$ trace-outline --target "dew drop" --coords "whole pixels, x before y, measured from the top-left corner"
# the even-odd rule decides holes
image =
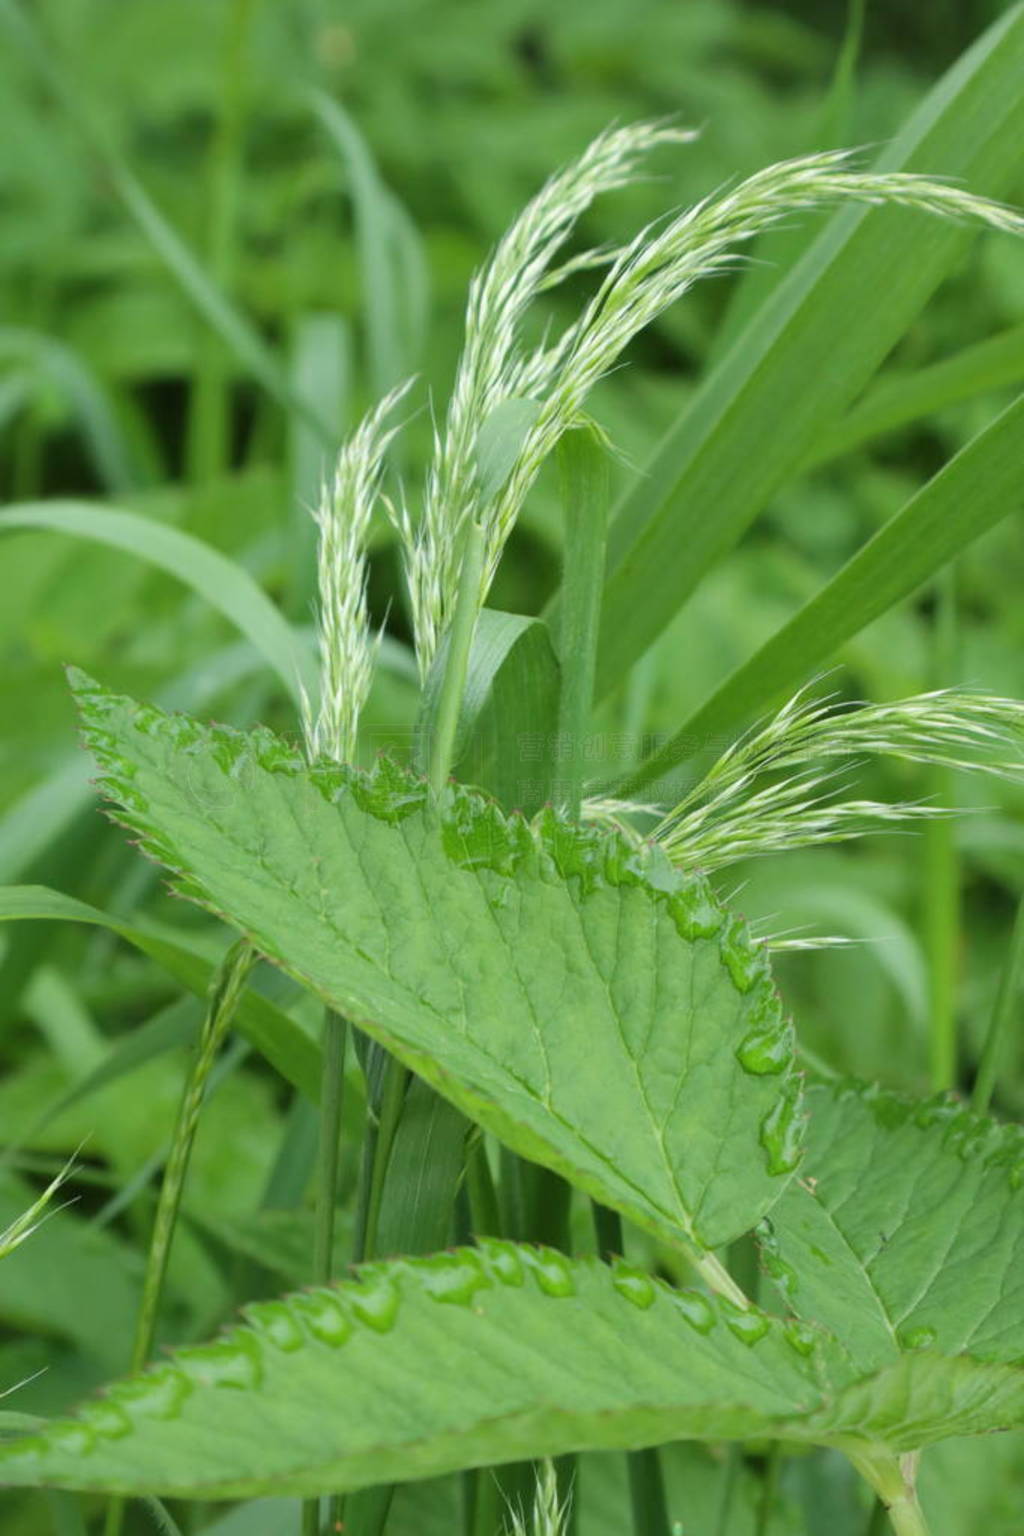
[[[477,1254],[466,1250],[450,1254],[440,1254],[416,1261],[415,1270],[427,1294],[439,1302],[470,1307],[477,1292],[490,1286],[492,1282]]]
[[[393,1328],[397,1319],[399,1307],[399,1293],[394,1281],[385,1274],[376,1273],[368,1266],[363,1270],[358,1284],[346,1289],[346,1296],[357,1319],[378,1333],[386,1333]]]
[[[352,1334],[353,1326],[336,1292],[326,1288],[319,1288],[306,1291],[292,1298],[292,1307],[305,1324],[312,1336],[320,1342],[330,1347],[341,1347]]]
[[[192,1390],[192,1384],[184,1372],[170,1365],[156,1367],[138,1376],[117,1384],[110,1393],[110,1398],[126,1408],[130,1415],[166,1420],[177,1418]]]
[[[521,1287],[525,1281],[524,1268],[520,1252],[513,1243],[494,1238],[480,1237],[476,1242],[489,1273],[501,1283],[508,1286]]]
[[[570,1267],[566,1258],[555,1250],[547,1248],[523,1249],[523,1261],[533,1275],[539,1289],[548,1296],[564,1298],[575,1294],[575,1285]]]
[[[674,1290],[667,1293],[675,1307],[680,1313],[687,1324],[701,1334],[709,1334],[716,1325],[716,1318],[711,1304],[703,1294],[694,1290]]]
[[[798,1289],[799,1280],[796,1270],[776,1253],[766,1251],[763,1255],[764,1267],[768,1275],[780,1288],[787,1297],[792,1297]]]
[[[768,1172],[772,1175],[782,1175],[790,1173],[799,1165],[801,1153],[803,1122],[798,1112],[798,1095],[795,1082],[780,1094],[772,1108],[762,1119],[760,1129],[760,1140],[766,1154]]]
[[[776,1024],[755,1027],[742,1039],[735,1052],[736,1057],[744,1071],[753,1075],[776,1075],[784,1071],[792,1057],[792,1033],[788,1026],[781,1022]]]
[[[255,1332],[282,1351],[291,1352],[301,1348],[304,1342],[304,1335],[294,1314],[289,1306],[282,1302],[268,1301],[253,1304],[245,1308],[245,1317]]]
[[[783,1336],[788,1344],[801,1356],[808,1357],[813,1353],[816,1340],[814,1330],[807,1325],[797,1320],[792,1320],[783,1327]]]
[[[727,1326],[736,1338],[749,1347],[754,1345],[767,1334],[770,1325],[766,1315],[757,1311],[744,1309],[736,1305],[725,1297],[718,1297],[718,1304]]]
[[[633,1305],[642,1310],[650,1308],[656,1299],[657,1289],[651,1276],[642,1270],[617,1262],[613,1267],[612,1285],[617,1292]]]
[[[74,1420],[53,1423],[45,1437],[48,1447],[70,1455],[79,1456],[86,1455],[96,1448],[96,1435],[87,1424]]]
[[[677,930],[681,937],[691,941],[714,936],[720,929],[725,921],[723,912],[715,903],[705,882],[696,879],[682,886],[670,899],[670,905]]]
[[[738,991],[744,994],[750,993],[761,978],[767,975],[767,960],[763,947],[755,947],[750,941],[746,926],[740,918],[732,918],[719,935],[719,951],[721,960]]]
[[[899,1335],[899,1341],[902,1348],[909,1351],[928,1349],[936,1343],[937,1337],[936,1329],[928,1325],[922,1325],[913,1328],[901,1331]]]
[[[80,1418],[99,1438],[116,1439],[128,1434],[131,1428],[130,1420],[122,1408],[108,1398],[104,1397],[95,1399],[85,1404],[78,1413]]]
[[[248,1389],[257,1388],[262,1378],[259,1346],[253,1334],[239,1332],[228,1338],[220,1339],[205,1345],[189,1346],[176,1352],[174,1361],[194,1381],[205,1387]]]

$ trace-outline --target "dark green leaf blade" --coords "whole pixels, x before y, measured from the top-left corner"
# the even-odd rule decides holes
[[[974,540],[1021,505],[1020,446],[1024,432],[1024,394],[972,440],[844,565],[840,571],[743,665],[736,669],[657,754],[645,762],[621,787],[626,794],[654,781],[701,746],[768,706],[782,692],[802,683],[813,669],[826,663],[840,646],[917,589]]]
[[[710,567],[731,548],[762,507],[854,399],[961,254],[970,235],[960,228],[907,211],[882,208],[844,211],[833,219],[795,269],[781,282],[707,381],[622,502],[611,525],[597,688],[601,697],[614,687],[674,615]],[[1019,146],[1024,136],[1024,97],[1018,87],[1024,65],[1024,8],[1016,4],[982,36],[937,85],[878,161],[878,170],[928,171],[964,181],[974,191],[1000,195],[1019,171]]]

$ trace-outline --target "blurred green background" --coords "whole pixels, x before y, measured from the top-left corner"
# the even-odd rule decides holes
[[[658,159],[650,179],[594,207],[580,240],[608,240],[767,162],[819,148],[883,144],[934,81],[1006,6],[994,0],[738,3],[733,0],[352,0],[0,0],[0,498],[7,505],[66,499],[85,538],[7,527],[0,541],[0,882],[46,884],[159,932],[171,921],[206,961],[222,951],[225,934],[167,901],[156,877],[93,808],[62,672],[71,661],[117,687],[244,725],[259,717],[291,733],[297,725],[279,686],[210,604],[136,555],[89,541],[85,497],[188,531],[240,562],[298,624],[309,624],[313,580],[312,502],[334,442],[385,389],[411,371],[422,378],[398,467],[415,485],[431,447],[430,397],[441,414],[460,344],[467,281],[490,245],[541,181],[611,121],[667,115],[703,130],[695,145]],[[10,1148],[0,1185],[0,1221],[82,1142],[76,1204],[0,1272],[0,1391],[45,1369],[17,1398],[24,1411],[50,1411],[123,1364],[151,1201],[198,1006],[163,969],[103,929],[33,922],[0,933],[0,1140]],[[978,239],[886,365],[897,379],[995,335],[1011,335],[1010,364],[987,390],[842,453],[780,494],[600,714],[627,759],[642,739],[669,733],[1007,400],[1024,369],[1024,260],[1011,239]],[[853,849],[797,854],[737,873],[742,908],[777,931],[809,924],[860,942],[779,962],[780,980],[806,1042],[838,1067],[914,1088],[928,1087],[928,1018],[936,982],[928,945],[928,857],[922,838],[888,836]],[[171,1279],[168,1333],[180,1338],[210,1331],[238,1295],[302,1279],[308,1249],[302,1147],[314,1145],[311,1112],[261,1060],[229,1060],[202,1127]],[[969,548],[955,570],[956,634],[943,655],[932,591],[886,615],[846,648],[834,685],[849,697],[890,698],[952,680],[1024,697],[1024,542],[1019,511]],[[944,784],[892,767],[874,774],[880,794],[948,793],[975,810],[955,827],[958,909],[950,964],[964,1089],[971,1084],[1024,878],[1024,794],[998,785]],[[595,395],[594,410],[629,464],[639,466],[807,233],[807,222],[770,239],[736,276],[703,286],[649,331]],[[393,638],[367,713],[366,749],[407,739],[417,706],[395,548],[383,521],[374,544],[371,603]],[[542,482],[511,544],[491,602],[538,613],[558,583],[561,518],[553,488]],[[975,1479],[959,1447],[933,1457],[938,1531],[1017,1531],[1012,1478]],[[790,1503],[819,1498],[842,1536],[842,1498],[821,1467],[793,1483]],[[1024,1109],[1024,1067],[1018,1037],[996,1093],[1002,1113]],[[603,1488],[598,1473],[589,1536],[612,1530],[621,1488]],[[312,1026],[312,1016],[279,979],[260,973],[257,985]],[[28,1500],[0,1516],[4,1536],[41,1528]],[[556,323],[580,297],[570,283],[552,304]],[[357,1135],[361,1088],[354,1074],[346,1112]],[[1016,1436],[995,1459],[1023,1459]]]

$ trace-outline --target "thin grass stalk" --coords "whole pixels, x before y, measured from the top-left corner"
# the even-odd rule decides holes
[[[209,157],[210,168],[206,263],[214,282],[225,294],[230,292],[235,265],[242,158],[245,95],[244,74],[247,45],[253,11],[253,0],[232,0],[226,26],[219,119]],[[204,484],[224,472],[229,466],[231,438],[230,404],[230,371],[223,341],[216,332],[205,328],[199,342],[198,368],[190,394],[186,452],[191,483]]]
[[[230,947],[214,973],[206,1014],[193,1060],[184,1085],[156,1209],[130,1359],[130,1371],[140,1371],[151,1355],[169,1258],[193,1145],[210,1075],[257,955],[247,939],[239,939]],[[119,1536],[123,1522],[125,1502],[116,1497],[108,1507],[105,1536]]]
[[[447,642],[447,652],[436,717],[431,728],[428,763],[428,780],[435,796],[441,796],[452,767],[459,716],[478,613],[478,600],[485,550],[485,533],[479,524],[472,522],[467,529],[462,562],[459,589]]]
[[[324,1017],[322,1087],[320,1108],[318,1177],[316,1201],[312,1278],[314,1283],[325,1284],[333,1278],[333,1245],[339,1169],[339,1141],[343,1102],[347,1023],[343,1016],[328,1008]],[[302,1516],[303,1536],[318,1536],[320,1516],[320,1499],[314,1499],[303,1502]]]
[[[929,989],[929,1072],[932,1089],[940,1092],[954,1088],[957,1076],[956,1006],[960,920],[959,898],[960,872],[952,817],[939,815],[926,824],[924,839],[924,930]],[[958,643],[956,570],[951,564],[940,576],[934,640],[934,686],[952,686],[955,680]],[[954,808],[952,776],[948,767],[939,765],[930,772],[932,803],[950,813]]]
[[[1011,1036],[1015,1008],[1024,986],[1024,894],[1018,906],[1006,964],[1003,970],[992,1015],[986,1036],[971,1101],[975,1112],[985,1113],[988,1109],[998,1076],[1001,1053],[1007,1039]]]
[[[574,431],[566,435],[558,450],[565,527],[562,624],[560,640],[561,686],[557,734],[564,750],[564,778],[558,795],[572,820],[580,820],[584,775],[584,740],[591,717],[602,592],[605,567],[607,515],[610,496],[610,480],[606,450],[587,431]]]
[[[672,1536],[663,1475],[658,1449],[650,1447],[627,1453],[627,1470],[632,1518],[633,1536]],[[592,1214],[600,1257],[608,1264],[616,1255],[621,1256],[624,1248],[622,1224],[620,1214],[592,1200]]]

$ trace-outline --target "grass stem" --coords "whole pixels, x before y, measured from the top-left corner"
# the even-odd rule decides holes
[[[610,489],[607,450],[586,430],[568,432],[558,449],[564,521],[563,601],[559,650],[562,680],[557,734],[564,747],[563,779],[558,796],[574,820],[579,818],[583,794],[584,744],[592,709],[601,601],[606,559],[606,528]]]
[[[170,1252],[195,1136],[210,1074],[256,957],[247,939],[239,939],[230,947],[214,974],[205,1016],[194,1057],[183,1090],[157,1204],[132,1347],[130,1369],[134,1372],[142,1369],[151,1354]],[[107,1536],[119,1536],[123,1524],[124,1501],[117,1497],[109,1506],[105,1530]]]
[[[1015,1007],[1024,983],[1024,894],[1018,906],[1006,964],[1002,974],[992,1015],[983,1048],[977,1076],[972,1095],[972,1107],[979,1113],[987,1112],[998,1076],[999,1059],[1004,1042],[1011,1033]]]
[[[954,1088],[957,1075],[956,1003],[960,935],[959,868],[953,819],[947,816],[929,820],[924,833],[924,932],[929,984],[929,1059],[931,1087],[938,1092]],[[955,567],[950,566],[941,575],[938,586],[938,605],[934,641],[933,686],[950,687],[955,681],[957,646],[957,591]],[[952,808],[952,774],[948,768],[938,767],[932,771],[931,784],[935,804]]]
[[[655,1447],[627,1453],[627,1469],[634,1536],[671,1536],[665,1489],[659,1454]],[[623,1252],[624,1244],[621,1218],[617,1212],[593,1200],[592,1211],[600,1256],[606,1264]]]
[[[473,521],[467,530],[457,599],[449,634],[436,716],[432,726],[428,764],[428,779],[434,794],[440,797],[450,773],[455,749],[458,722],[479,609],[485,547],[484,530]]]
[[[319,1136],[319,1160],[313,1257],[313,1281],[320,1284],[328,1282],[333,1274],[333,1243],[338,1181],[340,1124],[343,1101],[347,1025],[343,1016],[328,1008],[324,1016],[322,1082]],[[302,1511],[303,1536],[317,1536],[320,1520],[320,1498],[304,1501]]]

